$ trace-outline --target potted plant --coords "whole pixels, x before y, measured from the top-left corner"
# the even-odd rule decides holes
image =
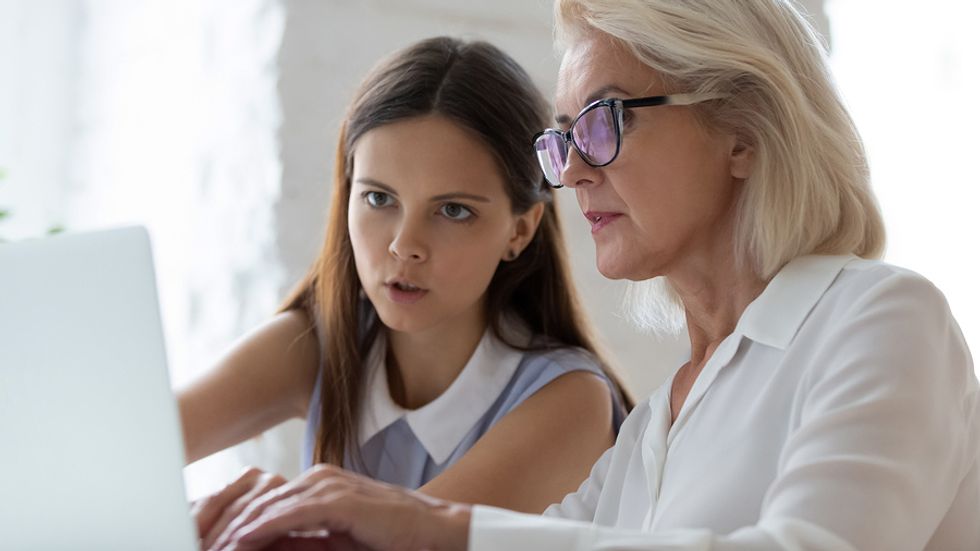
[[[0,227],[4,221],[12,216],[12,212],[10,208],[2,205],[0,205]],[[65,229],[62,225],[58,224],[48,228],[46,232],[47,235],[53,235],[65,231]],[[2,168],[0,168],[0,183],[1,185],[6,177],[6,171]],[[5,238],[1,232],[0,234],[0,243],[8,242],[10,239]]]
[[[0,224],[7,218],[11,215],[10,210],[0,205]],[[4,169],[0,167],[0,183],[1,185],[6,175]],[[7,241],[5,240],[1,234],[0,237],[0,243]]]

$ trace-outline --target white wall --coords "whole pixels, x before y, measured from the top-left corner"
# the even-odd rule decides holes
[[[980,259],[977,254],[980,223],[976,208],[980,200],[980,174],[976,163],[980,117],[980,37],[976,30],[980,4],[958,0],[932,0],[925,9],[915,0],[827,0],[832,17],[835,49],[832,66],[846,103],[862,135],[869,157],[873,187],[882,209],[888,234],[885,260],[917,271],[931,280],[944,293],[976,359],[980,346]],[[875,28],[874,40],[868,40],[869,28]]]
[[[152,236],[172,380],[179,385],[209,367],[236,338],[268,317],[278,302],[282,276],[275,237],[274,208],[280,192],[280,165],[277,138],[280,125],[276,62],[281,42],[283,22],[281,6],[276,0],[178,0],[133,2],[129,0],[44,0],[0,3],[0,69],[4,78],[0,90],[0,165],[9,168],[9,194],[0,196],[0,206],[11,206],[15,218],[0,226],[0,237],[10,230],[13,238],[41,234],[49,224],[63,223],[72,231],[128,224],[145,224]],[[222,483],[243,463],[258,463],[273,469],[286,464],[295,471],[295,444],[277,445],[280,431],[187,469],[188,484],[194,495]],[[280,449],[290,450],[287,459],[277,455]]]
[[[27,3],[14,0],[0,0],[0,168],[6,175],[0,182],[0,210],[10,208],[12,216],[0,224],[0,238],[13,239],[43,234],[48,228],[65,222],[64,186],[69,174],[69,158],[61,153],[68,150],[72,138],[78,76],[77,58],[74,48],[78,39],[77,19],[80,11],[79,2],[72,0]]]

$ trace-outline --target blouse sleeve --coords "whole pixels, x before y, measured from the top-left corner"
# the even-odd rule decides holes
[[[975,467],[980,443],[977,384],[969,351],[941,293],[925,279],[903,271],[874,285],[838,316],[838,326],[825,330],[826,340],[816,354],[798,391],[803,393],[799,427],[789,437],[781,453],[776,478],[769,487],[757,524],[719,535],[703,529],[646,532],[598,526],[573,513],[570,519],[538,517],[483,507],[474,510],[470,534],[471,550],[506,549],[510,551],[537,550],[808,551],[824,550],[899,551],[924,549],[954,500],[967,472]],[[588,487],[580,502],[587,504]]]
[[[544,511],[543,516],[589,521],[594,518],[598,503],[614,448],[608,448],[592,468],[590,475],[581,485],[576,492],[569,494],[559,503],[551,505]]]

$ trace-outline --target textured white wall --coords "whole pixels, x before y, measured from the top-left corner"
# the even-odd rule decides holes
[[[282,6],[275,0],[180,0],[132,2],[128,0],[80,0],[76,42],[71,44],[79,83],[65,96],[71,101],[69,171],[58,196],[66,205],[67,227],[73,231],[136,223],[148,227],[152,238],[172,379],[179,385],[210,367],[223,351],[245,331],[267,319],[277,305],[283,277],[274,232],[274,207],[280,195],[280,168],[277,138],[280,122],[276,64],[283,28]],[[185,473],[191,494],[196,495],[224,483],[241,465],[253,463],[272,469],[295,473],[295,426],[286,427],[189,467]],[[48,149],[44,155],[56,159],[65,152]],[[281,458],[279,450],[289,450],[289,457]]]
[[[65,222],[64,185],[69,173],[68,156],[51,154],[67,151],[71,141],[78,75],[75,50],[78,38],[79,0],[27,3],[14,0],[0,0],[0,169],[5,173],[0,182],[0,210],[10,209],[12,216],[0,223],[0,238],[13,239],[41,235],[50,227]]]

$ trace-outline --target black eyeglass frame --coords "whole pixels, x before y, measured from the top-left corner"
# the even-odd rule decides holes
[[[686,93],[680,94],[663,95],[629,99],[611,98],[596,100],[582,109],[569,125],[568,130],[564,131],[552,128],[546,129],[534,135],[531,143],[534,148],[541,137],[550,134],[554,135],[561,139],[566,148],[566,160],[570,149],[574,149],[581,159],[590,166],[597,168],[608,166],[617,158],[621,149],[623,136],[622,132],[624,112],[628,109],[651,106],[672,105],[691,105],[725,97],[717,94],[707,94]],[[590,160],[574,140],[573,129],[580,119],[591,111],[603,107],[612,109],[614,130],[616,137],[616,147],[614,153],[608,162],[596,163]],[[554,185],[545,177],[546,183],[551,187],[557,189],[564,187],[563,184]]]

